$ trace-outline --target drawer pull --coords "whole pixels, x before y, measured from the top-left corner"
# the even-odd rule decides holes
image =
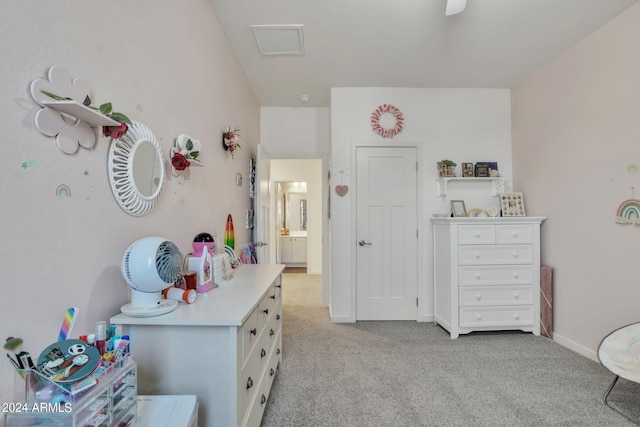
[[[480,237],[480,233],[476,231],[474,234],[476,238],[479,238]]]
[[[480,301],[481,300],[481,296],[480,294],[476,294],[476,300]]]
[[[474,253],[475,258],[480,258],[480,254],[477,252]]]
[[[475,273],[475,277],[476,279],[480,279],[481,278],[481,274],[479,273]]]
[[[519,320],[520,317],[519,314],[514,314],[514,318],[517,320]]]
[[[476,318],[478,321],[482,320],[482,315],[480,314],[476,314]]]
[[[518,236],[518,232],[516,232],[514,231],[512,235],[517,238]]]
[[[276,285],[276,288],[281,288],[281,284],[277,284],[279,285]]]
[[[270,376],[273,376],[275,373],[274,369],[272,367],[270,370]]]
[[[518,293],[514,293],[514,299],[519,299],[519,294]]]
[[[257,334],[257,330],[258,329],[254,328],[250,330],[250,334],[255,336]]]
[[[249,389],[254,385],[253,382],[252,378],[250,376],[247,381],[246,389],[248,390]]]
[[[264,394],[262,394],[261,401],[261,405],[262,405],[266,402],[266,398]]]
[[[266,315],[268,315],[269,311],[270,310],[266,309],[262,311],[264,312],[263,313]]]
[[[263,358],[266,356],[266,352],[264,348],[262,349],[261,350],[260,357]]]
[[[275,333],[273,329],[270,329],[270,336],[273,336]]]
[[[282,351],[278,348],[276,352],[276,353],[278,356],[281,352]]]
[[[514,258],[517,258],[518,256],[517,252],[514,251],[512,255],[513,255]]]
[[[269,298],[273,299],[274,301],[276,297],[275,294],[274,295],[270,295]]]
[[[513,276],[514,278],[518,278],[519,274],[518,272],[513,272]]]
[[[276,320],[280,320],[281,318],[282,317],[278,314],[276,317]]]

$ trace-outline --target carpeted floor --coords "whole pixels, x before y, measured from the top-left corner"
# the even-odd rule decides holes
[[[604,367],[545,338],[519,332],[473,333],[452,341],[445,330],[431,323],[403,322],[359,322],[352,324],[334,324],[329,319],[328,309],[321,306],[321,275],[283,274],[283,362],[277,373],[263,418],[262,427],[358,426],[410,426],[628,426],[633,424],[603,404],[602,395],[614,376]],[[620,380],[609,401],[640,417],[640,385]]]

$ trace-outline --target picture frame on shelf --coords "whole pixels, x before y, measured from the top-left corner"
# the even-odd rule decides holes
[[[476,162],[475,165],[474,173],[475,177],[489,177],[489,167],[487,163],[488,162]]]
[[[523,192],[512,192],[510,193],[504,193],[500,194],[500,199],[502,215],[503,217],[526,216],[523,196]]]
[[[453,214],[454,217],[466,217],[468,216],[465,204],[466,203],[462,200],[451,200],[450,202],[451,210]]]
[[[476,177],[498,177],[499,175],[498,166],[498,162],[476,162],[475,166],[475,170],[474,172]]]
[[[467,163],[462,163],[462,177],[474,177],[474,164],[471,162]]]

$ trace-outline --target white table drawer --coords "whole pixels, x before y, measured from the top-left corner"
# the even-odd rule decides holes
[[[506,305],[533,305],[534,301],[533,285],[519,285],[517,286],[477,286],[461,287],[459,291],[459,306],[483,306]]]
[[[475,244],[496,244],[496,236],[495,225],[480,225],[476,224],[474,225],[460,225],[458,231],[458,240],[460,245]]]
[[[494,307],[460,307],[460,327],[472,327],[476,328],[489,327],[516,327],[534,325],[534,313],[533,306],[522,306]]]
[[[487,285],[533,284],[533,266],[530,264],[526,265],[493,265],[459,266],[458,282],[460,286]]]
[[[512,225],[498,225],[496,229],[496,243],[501,244],[514,244],[533,243],[533,226],[529,224],[514,224]]]
[[[459,265],[504,264],[531,264],[533,260],[533,245],[470,245],[468,246],[459,246]]]

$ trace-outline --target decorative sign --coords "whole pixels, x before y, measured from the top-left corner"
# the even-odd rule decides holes
[[[392,105],[384,104],[377,108],[371,115],[371,125],[374,132],[385,138],[392,138],[402,131],[404,118],[399,109]],[[395,119],[395,126],[392,128],[385,128],[380,123],[380,118],[386,113],[392,114]]]
[[[340,196],[342,197],[348,193],[349,187],[346,185],[337,185],[335,188],[336,193]]]

